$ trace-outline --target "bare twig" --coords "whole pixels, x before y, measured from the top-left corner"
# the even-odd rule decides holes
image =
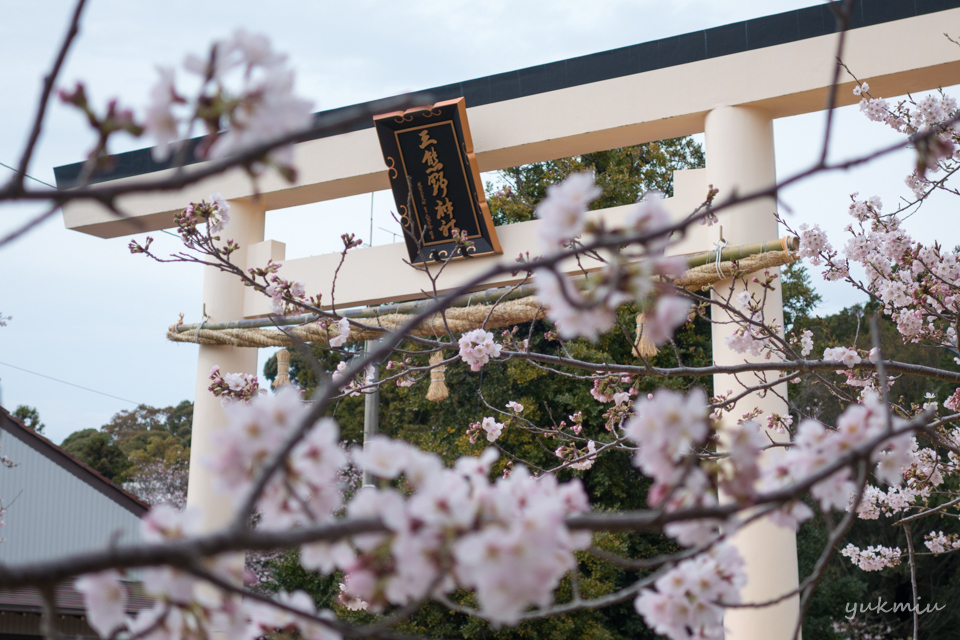
[[[79,31],[79,22],[87,0],[78,0],[66,34],[62,42],[51,71],[44,78],[43,87],[31,130],[27,140],[25,148],[20,159],[17,172],[3,191],[8,191],[12,193],[22,193],[24,188],[24,178],[28,171],[30,162],[38,140],[42,130],[48,104],[58,76],[62,68],[70,48]]]
[[[916,564],[914,546],[912,536],[912,530],[911,523],[906,523],[903,525],[907,543],[912,593],[912,605],[913,627],[912,640],[919,640],[918,631],[919,623],[918,600],[918,593],[916,575]]]

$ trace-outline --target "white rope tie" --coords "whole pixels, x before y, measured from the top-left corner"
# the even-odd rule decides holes
[[[721,235],[719,239],[715,244],[716,249],[715,266],[717,277],[721,280],[725,278],[721,268],[721,258],[722,250],[728,246],[727,241],[722,236],[722,227],[721,229]]]
[[[205,311],[205,304],[204,307],[203,314],[201,322],[198,325],[195,331],[195,342],[199,342],[199,332],[203,327],[203,326],[210,318]]]

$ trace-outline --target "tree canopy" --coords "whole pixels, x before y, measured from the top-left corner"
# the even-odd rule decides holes
[[[117,483],[127,482],[138,473],[150,469],[158,463],[170,468],[188,464],[192,429],[193,402],[185,400],[177,405],[161,408],[139,405],[135,410],[124,410],[114,415],[110,421],[99,429],[87,429],[73,433],[64,440],[61,446],[67,451]]]
[[[41,421],[37,409],[33,407],[25,405],[18,405],[11,415],[22,421],[25,426],[33,430],[37,433],[43,435],[45,426]]]

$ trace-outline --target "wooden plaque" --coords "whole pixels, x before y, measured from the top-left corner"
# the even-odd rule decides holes
[[[411,263],[418,263],[502,253],[485,199],[470,135],[464,98],[460,98],[425,107],[379,115],[373,118],[387,168]],[[465,257],[452,239],[453,228],[465,232],[474,244]]]

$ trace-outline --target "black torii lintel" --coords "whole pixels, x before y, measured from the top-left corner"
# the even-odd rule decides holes
[[[432,88],[420,93],[431,95],[431,101],[443,101],[463,97],[474,107],[733,54],[828,35],[837,31],[837,22],[829,3],[814,6],[606,51]],[[960,0],[855,0],[848,28],[855,29],[952,9],[960,7]],[[149,148],[113,155],[110,168],[95,172],[88,182],[95,183],[146,174],[172,168],[171,161],[156,162]],[[74,187],[85,163],[80,162],[54,168],[58,189]],[[325,121],[359,105],[314,113],[314,126],[322,125]],[[342,129],[338,133],[371,128],[373,121],[362,121]],[[186,164],[201,162],[193,153],[199,139],[190,140]],[[375,100],[361,105],[378,114]],[[327,137],[318,133],[313,139]]]

